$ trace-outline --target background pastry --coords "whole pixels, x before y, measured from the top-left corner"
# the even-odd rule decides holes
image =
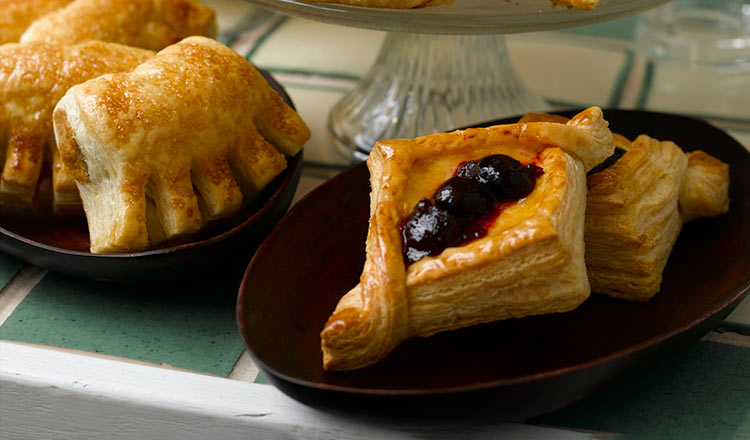
[[[188,36],[195,35],[214,37],[217,31],[215,11],[193,0],[76,0],[71,3],[34,21],[21,37],[20,41],[24,43],[39,41],[62,44],[70,44],[90,40],[101,40],[154,50],[159,50]]]
[[[57,10],[74,0],[0,0],[0,44],[11,42],[17,42],[23,33],[34,20],[48,13]]]
[[[567,123],[523,123],[431,135],[416,139],[378,142],[368,160],[372,189],[366,260],[360,284],[343,296],[321,334],[324,368],[331,370],[359,368],[381,359],[406,337],[427,336],[442,331],[500,319],[572,310],[589,296],[583,256],[583,219],[585,208],[585,172],[613,152],[613,141],[599,108],[589,109]],[[464,202],[486,189],[446,193],[447,186],[497,179],[504,191],[515,191],[522,168],[540,167],[527,193],[516,193],[517,199],[498,199],[491,209],[477,202]],[[446,203],[445,212],[455,214],[470,205],[476,209],[455,221],[464,225],[459,234],[474,234],[459,239],[460,244],[430,252],[420,245],[427,238],[445,243],[454,233],[453,220],[441,213]],[[509,157],[500,166],[482,171],[488,158]],[[484,210],[485,216],[470,217],[474,222],[460,223],[478,210]],[[477,227],[485,230],[477,236]]]
[[[285,155],[295,155],[310,136],[307,126],[268,84],[258,71],[237,53],[215,41],[204,37],[191,37],[165,49],[130,72],[100,76],[70,89],[56,107],[54,114],[54,129],[62,159],[77,181],[89,225],[92,252],[140,251],[162,239],[195,233],[210,221],[227,216],[238,210],[243,202],[251,200],[286,167]]]
[[[587,10],[593,10],[598,4],[600,0],[551,0],[556,4],[564,6],[569,8],[573,8]]]
[[[687,165],[687,158],[680,148],[672,142],[661,142],[642,134],[632,144],[625,154],[611,166],[598,173],[592,174],[588,179],[588,187],[586,221],[586,259],[588,272],[593,291],[615,297],[637,301],[649,300],[659,289],[663,271],[672,248],[682,227],[682,221],[678,208],[678,196]]]
[[[129,70],[155,54],[150,51],[115,44],[92,41],[72,46],[65,46],[43,43],[19,44],[11,43],[0,46],[0,162],[3,166],[0,178],[0,204],[30,206],[36,190],[43,158],[46,154],[53,167],[54,211],[60,213],[71,210],[80,211],[80,200],[72,178],[66,171],[58,157],[52,127],[52,112],[57,102],[69,88],[76,84],[105,73]]]
[[[663,270],[683,223],[699,217],[711,217],[725,213],[729,207],[729,165],[699,150],[685,153],[673,142],[661,142],[642,134],[633,143],[622,135],[614,134],[616,153],[589,172],[586,219],[586,264],[593,292],[634,301],[647,301],[659,291]],[[564,117],[539,113],[530,113],[523,116],[522,121],[568,121]]]

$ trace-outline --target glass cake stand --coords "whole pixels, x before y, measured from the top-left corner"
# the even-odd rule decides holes
[[[574,10],[553,6],[550,0],[454,0],[452,4],[408,10],[377,9],[293,0],[248,0],[281,13],[334,24],[389,31],[374,63],[356,87],[333,108],[329,116],[329,129],[333,144],[353,160],[364,160],[377,140],[418,136],[478,122],[548,108],[544,100],[530,92],[516,75],[510,62],[503,34],[547,30],[595,23],[643,11],[660,5],[670,0],[601,0],[597,8],[591,11]],[[549,66],[553,75],[555,66]]]

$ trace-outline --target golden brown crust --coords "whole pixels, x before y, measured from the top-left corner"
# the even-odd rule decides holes
[[[729,187],[729,165],[700,150],[687,152],[688,166],[680,191],[679,197],[680,211],[685,222],[702,217],[712,217],[720,215],[728,211],[730,202],[728,193]]]
[[[552,0],[554,4],[560,5],[569,8],[573,8],[585,10],[591,10],[595,9],[599,2],[599,0]]]
[[[0,126],[8,127],[0,142],[6,158],[0,179],[0,203],[29,206],[35,193],[45,152],[43,146],[48,145],[53,169],[54,209],[59,213],[69,210],[79,211],[80,204],[74,183],[62,168],[57,156],[52,129],[52,112],[57,102],[71,86],[104,73],[122,71],[131,69],[152,56],[153,52],[110,43],[89,42],[73,46],[64,46],[42,43],[18,44],[10,43],[0,47]]]
[[[408,336],[422,336],[482,322],[534,314],[566,311],[578,306],[589,294],[583,258],[583,219],[585,204],[585,166],[579,158],[584,158],[593,166],[612,153],[614,146],[599,108],[592,108],[580,114],[566,125],[557,123],[522,123],[436,134],[415,139],[378,142],[367,160],[371,175],[371,212],[367,243],[367,257],[360,284],[342,298],[321,334],[324,367],[329,370],[343,370],[363,367],[383,357]],[[491,154],[507,154],[525,162],[538,161],[545,171],[533,192],[516,205],[505,210],[490,228],[487,236],[462,246],[447,249],[437,256],[425,258],[404,269],[398,225],[420,198],[428,196],[451,175],[460,162],[484,157]],[[533,282],[525,278],[534,273]]]
[[[199,35],[212,37],[216,35],[216,26],[215,11],[193,0],[76,0],[69,4],[34,21],[22,35],[20,41],[24,43],[38,41],[61,44],[70,44],[90,40],[101,40],[154,50],[159,50],[188,36]]]
[[[720,215],[728,210],[729,165],[701,151],[695,151],[685,154],[673,142],[660,142],[647,136],[640,136],[634,143],[619,134],[614,134],[615,145],[627,151],[615,164],[586,178],[588,189],[586,219],[586,264],[593,291],[632,301],[647,301],[659,291],[663,269],[684,221],[689,221],[695,218]],[[554,115],[530,113],[521,118],[526,121],[550,120]]]
[[[267,139],[282,139],[284,154],[296,154],[309,137],[309,129],[294,111],[282,101],[257,70],[237,53],[215,41],[202,37],[190,37],[163,50],[131,72],[101,76],[70,89],[58,104],[54,114],[56,137],[62,160],[77,180],[89,224],[92,252],[114,252],[142,250],[162,239],[192,234],[214,219],[225,217],[238,210],[242,202],[251,200],[286,167],[286,159]]]
[[[0,44],[12,42],[17,42],[23,33],[33,21],[68,4],[74,0],[0,0]]]

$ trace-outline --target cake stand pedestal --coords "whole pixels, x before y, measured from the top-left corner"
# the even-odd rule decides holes
[[[495,0],[456,0],[450,5],[409,10],[373,9],[323,3],[309,3],[297,0],[248,0],[279,12],[330,23],[389,31],[375,62],[356,87],[335,106],[330,113],[328,127],[333,145],[353,161],[365,160],[377,140],[418,136],[527,112],[548,110],[547,104],[528,90],[515,73],[509,58],[503,34],[553,29],[595,23],[642,11],[663,4],[669,0],[602,0],[594,11],[580,11],[551,6],[550,0],[525,0],[518,2]],[[550,75],[555,75],[555,66],[550,65]]]

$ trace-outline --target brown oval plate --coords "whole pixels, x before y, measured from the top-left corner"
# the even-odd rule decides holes
[[[89,253],[89,235],[85,216],[62,218],[52,214],[49,170],[43,171],[32,211],[0,207],[0,250],[38,266],[81,277],[105,281],[137,283],[169,283],[187,280],[208,274],[243,267],[259,244],[289,207],[298,184],[302,166],[302,152],[288,160],[287,169],[269,184],[253,203],[247,205],[229,219],[213,226],[190,241],[172,242],[153,250],[132,253],[96,254]],[[295,107],[287,93],[271,75],[261,70],[265,78],[290,106]]]
[[[358,282],[364,261],[369,209],[368,169],[362,163],[315,189],[286,215],[259,249],[249,265],[239,292],[237,313],[240,331],[253,358],[271,382],[296,399],[317,406],[395,413],[459,414],[490,411],[497,417],[517,419],[545,413],[569,404],[694,342],[722,321],[748,292],[750,284],[750,154],[728,134],[698,119],[637,111],[607,110],[605,115],[614,131],[633,138],[640,133],[673,140],[687,150],[700,148],[731,164],[731,207],[727,215],[686,224],[666,266],[661,292],[648,303],[634,304],[595,294],[576,310],[566,313],[506,320],[404,341],[385,359],[370,367],[348,372],[326,372],[322,368],[319,333],[341,296]],[[514,118],[481,125],[513,122]]]

